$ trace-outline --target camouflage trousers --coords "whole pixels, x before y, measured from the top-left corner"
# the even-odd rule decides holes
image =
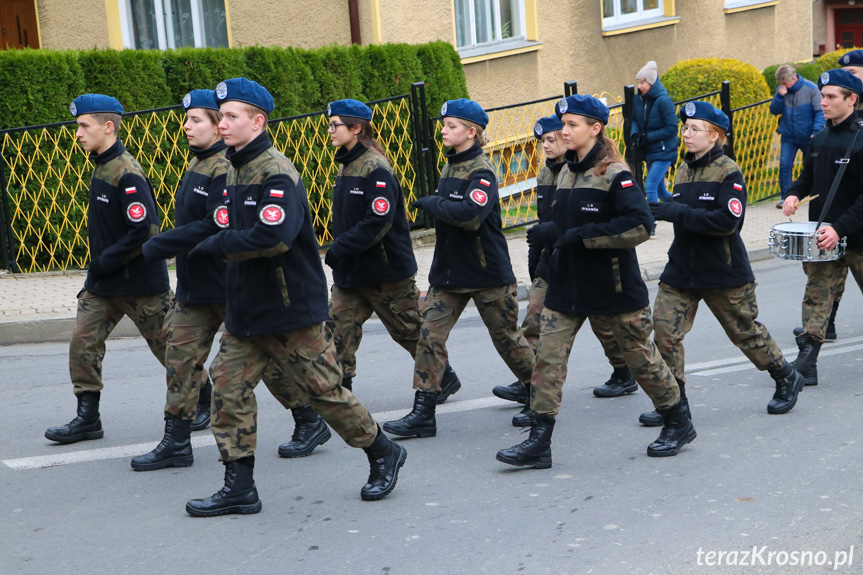
[[[755,292],[757,282],[751,282],[739,287],[707,289],[679,289],[661,282],[654,305],[655,342],[663,358],[674,374],[679,386],[685,385],[683,339],[692,328],[699,302],[703,300],[725,331],[731,342],[740,349],[758,370],[778,369],[784,364],[785,358],[765,326],[757,321],[758,307]]]
[[[163,329],[166,341],[166,350],[165,359],[167,386],[166,402],[164,412],[166,417],[187,420],[194,420],[200,388],[208,378],[204,365],[209,356],[214,338],[225,318],[226,306],[222,304],[184,305],[175,299],[166,317]]]
[[[518,323],[517,285],[511,284],[503,287],[458,291],[448,291],[440,287],[430,286],[423,304],[421,336],[417,344],[413,388],[425,392],[439,393],[441,380],[448,361],[446,342],[450,332],[469,301],[473,300],[499,354],[510,369],[521,382],[529,383],[535,362],[535,356]]]
[[[332,337],[322,323],[283,333],[239,338],[225,331],[221,340],[219,352],[210,366],[210,375],[213,382],[212,413],[211,424],[222,461],[231,461],[255,454],[257,436],[257,404],[254,389],[262,378],[272,394],[285,408],[294,405],[299,397],[308,397],[312,406],[335,431],[352,447],[366,447],[372,444],[377,434],[377,424],[368,411],[351,392],[341,386],[342,374]],[[271,380],[264,374],[275,366],[280,370],[281,376]]]
[[[99,391],[103,390],[102,373],[102,363],[105,353],[105,341],[123,317],[128,316],[134,323],[158,361],[163,365],[165,360],[165,341],[162,329],[166,314],[173,298],[173,292],[169,290],[161,294],[150,296],[117,296],[105,297],[83,290],[78,295],[78,300],[75,325],[70,343],[69,360],[70,375],[73,385],[73,392],[77,395],[87,391]]]
[[[863,250],[849,248],[843,257],[835,261],[813,262],[803,263],[803,269],[807,277],[807,281],[802,306],[802,318],[805,335],[809,336],[823,343],[832,308],[833,301],[841,298],[849,269],[863,292]]]
[[[679,388],[671,371],[662,359],[650,336],[653,326],[649,306],[634,312],[615,315],[591,315],[590,319],[596,322],[601,329],[611,332],[634,378],[651,399],[656,408],[670,408],[679,401]],[[542,311],[540,340],[537,354],[536,366],[531,381],[531,409],[537,413],[553,417],[557,416],[562,400],[562,388],[567,376],[568,362],[574,339],[587,317],[569,315],[546,308]]]
[[[540,320],[548,287],[548,283],[540,277],[536,277],[533,281],[529,294],[529,300],[525,318],[522,324],[522,330],[532,349],[536,352],[540,334]],[[601,344],[606,357],[613,368],[620,368],[627,365],[611,331],[600,329],[596,322],[589,318],[591,329]]]
[[[394,341],[414,356],[422,322],[418,304],[419,292],[413,276],[400,281],[349,288],[332,287],[329,315],[329,320],[325,323],[333,335],[338,355],[345,377],[352,377],[356,375],[356,353],[363,337],[363,325],[374,312],[384,325]]]

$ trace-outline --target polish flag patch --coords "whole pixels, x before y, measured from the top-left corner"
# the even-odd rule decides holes
[[[382,216],[386,215],[390,210],[390,203],[386,198],[382,197],[378,197],[373,200],[372,207],[373,212],[377,215]]]
[[[385,182],[379,181],[376,182],[376,187],[379,188],[385,188],[386,186]]]
[[[227,190],[228,189],[224,189],[223,192],[223,196],[227,196],[228,195]]]
[[[728,203],[728,208],[731,214],[737,218],[741,217],[743,210],[743,205],[741,201],[736,198],[731,198]]]
[[[621,187],[624,188],[632,187],[634,185],[633,184],[632,180],[625,180],[621,182]]]
[[[125,187],[125,192],[127,195],[136,193],[137,191],[136,187],[127,187],[126,189]]]
[[[147,213],[146,208],[141,202],[136,202],[129,205],[127,209],[127,216],[129,220],[136,223],[143,221],[146,217]]]
[[[737,183],[734,183],[733,186],[734,189],[738,191],[742,191],[743,190],[743,186]]]
[[[272,189],[274,190],[271,190],[269,195],[272,197],[281,198],[285,195],[284,194],[283,190],[278,190]]]
[[[490,181],[484,179],[480,179],[480,184],[487,187],[490,186]]]
[[[481,207],[483,207],[487,204],[488,200],[488,194],[481,190],[476,189],[470,192],[469,196],[472,201]]]
[[[225,206],[220,206],[215,210],[213,215],[216,225],[220,228],[225,229],[229,227],[229,219],[228,210]]]

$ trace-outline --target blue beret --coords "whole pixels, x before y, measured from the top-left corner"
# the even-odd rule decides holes
[[[124,112],[124,108],[116,98],[100,94],[85,94],[74,99],[70,105],[70,111],[72,115],[76,117],[80,115],[98,113],[113,113],[122,115]]]
[[[863,89],[863,82],[858,78],[849,72],[841,69],[833,69],[822,73],[817,84],[819,89],[826,85],[831,85],[846,88],[858,94],[859,95]]]
[[[688,102],[681,107],[678,114],[682,123],[689,119],[700,119],[715,125],[725,131],[729,129],[729,119],[725,113],[708,102],[698,101]]]
[[[358,118],[364,120],[371,121],[373,113],[369,107],[360,101],[352,99],[344,99],[329,103],[327,109],[328,116],[342,116]]]
[[[185,95],[182,102],[183,107],[187,110],[191,108],[201,108],[212,109],[218,111],[219,107],[215,99],[215,92],[212,90],[198,89],[190,92]]]
[[[218,84],[215,91],[216,102],[220,105],[225,102],[230,101],[240,101],[257,107],[269,114],[274,110],[274,100],[268,91],[257,82],[241,77],[226,80]]]
[[[534,128],[535,139],[541,139],[543,134],[562,130],[563,126],[561,120],[555,115],[541,118],[536,122]]]
[[[589,117],[597,120],[603,124],[607,124],[609,117],[609,108],[598,99],[592,96],[576,94],[560,99],[555,106],[556,117],[561,118],[564,113],[579,115]]]
[[[444,103],[441,109],[441,116],[446,117],[454,117],[469,121],[477,124],[484,128],[488,125],[489,118],[487,114],[479,104],[471,100],[464,98],[453,100],[449,100]]]
[[[839,59],[838,64],[840,67],[849,66],[863,66],[863,50],[857,49],[849,52],[844,55]]]

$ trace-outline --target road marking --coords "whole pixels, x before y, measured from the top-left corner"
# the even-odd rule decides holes
[[[35,469],[110,459],[129,458],[149,452],[155,447],[155,443],[141,443],[129,445],[67,452],[48,455],[2,460],[3,464],[16,471]],[[755,368],[746,357],[741,355],[731,359],[714,360],[692,364],[686,368],[686,375],[710,376],[736,372]],[[514,403],[495,397],[487,397],[461,401],[455,401],[437,407],[436,414],[441,415],[498,406],[508,406],[515,407]],[[820,352],[819,357],[842,354],[863,350],[863,336],[843,340],[841,344],[833,343]],[[376,421],[381,422],[400,418],[409,412],[409,408],[383,412],[372,414]],[[216,445],[211,433],[192,436],[191,443],[194,448]],[[792,350],[782,350],[786,358],[797,352],[796,348]]]
[[[128,458],[147,453],[154,448],[157,443],[151,442],[112,447],[67,452],[48,455],[2,460],[3,464],[12,469],[18,471],[51,467],[102,460],[122,458]],[[436,414],[440,415],[504,405],[516,407],[514,403],[495,397],[488,397],[443,404],[437,407]],[[381,422],[399,418],[409,413],[409,408],[372,414],[376,421]],[[215,440],[211,433],[191,437],[192,446],[196,448],[215,445]]]

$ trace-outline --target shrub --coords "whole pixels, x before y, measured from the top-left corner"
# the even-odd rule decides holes
[[[0,98],[0,129],[29,125],[35,125],[72,120],[68,106],[76,96],[84,92],[84,83],[76,52],[25,49],[0,51],[0,81],[4,87],[3,94]]]
[[[723,81],[728,80],[731,85],[731,107],[735,108],[760,101],[769,98],[771,95],[764,77],[758,70],[751,65],[735,59],[700,58],[681,61],[675,64],[662,75],[661,80],[673,100],[678,101],[719,90]]]
[[[86,92],[106,94],[117,98],[127,112],[173,105],[177,104],[172,98],[166,83],[165,71],[162,65],[162,52],[153,50],[114,50],[108,49],[84,51],[79,53],[78,59],[83,73]]]
[[[247,62],[242,50],[212,48],[180,48],[182,49],[164,51],[161,62],[165,72],[165,79],[170,96],[171,104],[179,104],[185,94],[194,89],[208,89],[213,90],[220,81],[229,78],[247,75]]]
[[[816,78],[822,73],[828,70],[841,67],[839,64],[839,58],[846,53],[859,48],[843,48],[841,49],[826,53],[816,59],[814,63],[816,74]]]
[[[460,57],[454,47],[446,42],[438,41],[417,46],[417,55],[422,65],[423,79],[428,87],[426,96],[430,115],[436,116],[445,100],[469,97]]]

